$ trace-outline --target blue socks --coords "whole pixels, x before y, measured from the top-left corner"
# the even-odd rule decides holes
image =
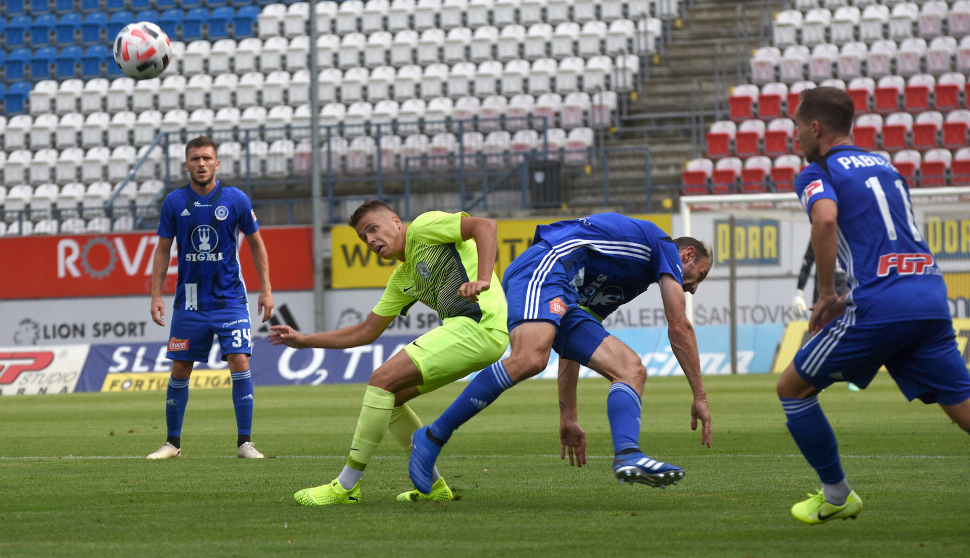
[[[468,386],[440,417],[429,426],[429,433],[440,446],[449,440],[454,431],[493,402],[506,390],[511,388],[514,384],[505,370],[503,363],[499,361],[478,373]]]
[[[180,437],[183,420],[189,396],[189,379],[185,379],[181,380],[170,377],[169,385],[167,390],[166,409],[167,436],[176,438]]]
[[[615,456],[619,455],[621,451],[631,449],[639,451],[639,446],[638,442],[641,423],[641,398],[632,387],[624,383],[612,383],[607,400],[607,412],[610,424]]]
[[[254,397],[254,393],[250,369],[242,372],[237,372],[231,373],[232,384],[232,397],[235,410],[238,434],[248,436],[251,434]]]
[[[840,462],[836,438],[827,419],[821,409],[816,396],[804,399],[780,398],[788,420],[786,424],[797,445],[809,463],[816,471],[822,483],[826,485],[840,484],[845,478]]]

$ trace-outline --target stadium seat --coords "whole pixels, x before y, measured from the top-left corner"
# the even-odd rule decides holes
[[[213,44],[208,57],[208,73],[215,77],[229,73],[230,69],[230,60],[234,57],[236,49],[236,41],[231,39],[222,39]]]
[[[337,15],[335,21],[335,32],[342,37],[348,34],[357,32],[358,28],[358,21],[362,18],[364,7],[364,2],[360,0],[344,0],[338,7]]]
[[[510,132],[516,132],[527,128],[530,124],[530,117],[534,114],[536,101],[534,96],[529,94],[517,94],[510,99],[505,114],[505,129]],[[554,120],[549,126],[554,126]],[[540,127],[543,120],[540,120]]]
[[[83,79],[89,79],[100,78],[105,74],[104,70],[105,60],[111,54],[106,47],[102,45],[94,45],[87,48],[81,58],[81,75]]]
[[[242,6],[237,9],[232,19],[233,25],[233,37],[236,41],[255,36],[257,29],[257,23],[260,12],[259,8],[255,6]]]
[[[46,80],[38,83],[29,93],[30,105],[30,115],[37,115],[44,114],[51,111],[52,104],[56,96],[58,88],[58,82],[51,80]]]
[[[39,16],[34,19],[30,26],[29,33],[31,40],[31,47],[35,49],[53,44],[51,40],[56,23],[56,16],[49,14],[45,14]]]
[[[752,157],[762,153],[762,143],[764,140],[766,125],[764,121],[752,119],[741,123],[736,131],[735,142],[735,151],[737,156],[743,158]]]
[[[943,35],[943,22],[947,20],[949,16],[949,7],[946,1],[938,0],[931,0],[922,4],[918,19],[918,29],[920,37],[927,39],[931,39]]]
[[[507,161],[506,157],[511,148],[512,135],[506,131],[492,131],[486,136],[482,151],[485,156],[485,162],[488,167],[493,168],[501,168],[507,165]]]
[[[452,109],[452,131],[460,136],[464,133],[474,131],[474,120],[479,114],[481,107],[481,101],[476,97],[466,96],[458,99]]]
[[[528,87],[531,94],[535,95],[539,95],[552,92],[552,79],[556,74],[558,66],[555,60],[551,58],[543,58],[533,62],[531,70],[528,76]]]
[[[499,30],[493,26],[483,26],[474,30],[470,45],[470,61],[478,63],[493,59],[493,49],[496,48],[499,40]],[[516,59],[518,47],[516,43]]]
[[[94,183],[103,180],[104,169],[107,167],[108,158],[110,155],[110,149],[103,146],[99,146],[87,150],[82,160],[81,181],[86,183]],[[89,187],[89,191],[93,186],[93,184]]]
[[[7,50],[22,48],[26,46],[26,39],[29,34],[31,23],[31,19],[27,16],[22,15],[11,18],[6,26],[5,35],[5,45]]]
[[[123,28],[134,21],[134,17],[131,11],[120,11],[111,13],[106,25],[106,37],[113,43],[114,39]]]
[[[606,90],[606,77],[613,74],[613,62],[611,58],[607,56],[595,56],[587,60],[583,72],[583,90],[588,93],[592,94],[598,91]]]
[[[138,114],[136,125],[134,129],[134,145],[139,147],[150,144],[153,142],[160,130],[162,117],[161,112],[156,110],[146,110]]]
[[[742,84],[733,88],[728,98],[729,111],[731,120],[735,122],[741,122],[751,119],[755,117],[755,103],[758,98],[760,92],[758,86],[749,84]]]
[[[170,40],[174,41],[182,39],[182,33],[184,24],[185,14],[184,10],[174,9],[170,9],[162,12],[157,25],[169,36]]]
[[[30,170],[30,182],[32,185],[45,184],[53,181],[53,172],[55,167],[58,154],[57,150],[50,148],[43,148],[35,152],[29,166]]]
[[[925,188],[947,186],[950,182],[950,170],[952,158],[951,152],[946,149],[933,149],[925,153],[920,166],[921,186]]]
[[[825,42],[831,23],[832,15],[831,11],[825,8],[814,8],[807,12],[802,23],[802,44],[811,47]]]
[[[831,22],[830,32],[831,42],[840,46],[853,41],[856,35],[856,30],[860,23],[861,17],[861,12],[859,8],[855,6],[843,6],[836,9]]]
[[[133,87],[130,94],[132,111],[139,112],[155,108],[156,98],[162,82],[158,77],[150,80],[140,80],[134,83]],[[118,83],[115,79],[112,83]],[[117,78],[121,80],[126,78]]]
[[[213,132],[212,139],[217,142],[227,142],[234,141],[235,137],[235,129],[239,122],[241,116],[241,112],[238,108],[226,106],[218,110],[214,116],[212,124]],[[307,116],[306,125],[309,126],[309,106],[304,104]],[[304,131],[308,137],[308,132]]]
[[[74,183],[77,179],[79,171],[81,167],[84,154],[83,149],[74,147],[62,150],[55,163],[55,181],[60,184]]]
[[[63,185],[59,193],[55,202],[55,206],[60,213],[61,217],[65,219],[62,223],[61,228],[62,232],[69,233],[81,232],[76,230],[79,214],[78,209],[84,194],[85,189],[84,184],[77,182],[71,182]],[[72,175],[77,173],[77,170],[80,166],[80,157],[75,161],[72,159],[69,164],[73,167],[70,172]],[[81,229],[83,232],[83,221],[81,221]],[[65,175],[70,171],[66,170]]]
[[[934,91],[935,108],[942,112],[954,110],[965,106],[965,94],[966,78],[964,74],[960,73],[945,73],[939,79],[936,84]]]
[[[772,120],[768,124],[767,129],[764,133],[764,146],[765,154],[771,157],[775,157],[792,153],[792,146],[794,130],[795,126],[793,120],[786,118]]]
[[[246,108],[258,105],[258,94],[263,87],[265,81],[264,74],[257,72],[250,72],[242,76],[236,88],[236,106],[240,108]]]
[[[921,156],[918,151],[909,149],[900,151],[893,155],[893,165],[904,179],[907,181],[910,187],[918,187],[916,171],[919,167],[921,163]]]
[[[734,157],[728,157],[716,161],[712,177],[712,194],[736,194],[743,168],[743,164],[740,158]]]
[[[63,115],[68,113],[77,111],[79,102],[83,91],[84,82],[77,79],[70,79],[60,83],[57,91],[54,96],[54,111],[59,115]]]
[[[889,26],[890,11],[888,6],[879,4],[872,4],[864,7],[861,17],[859,27],[859,40],[869,44],[885,39],[885,28]]]
[[[932,40],[926,52],[926,60],[927,72],[935,76],[939,76],[953,70],[958,51],[958,45],[956,39],[950,36],[937,37]]]
[[[881,116],[877,114],[864,114],[857,117],[855,124],[852,130],[853,138],[853,143],[860,148],[870,151],[877,149],[882,136],[883,126],[883,120]]]
[[[26,76],[27,68],[31,58],[31,50],[24,48],[20,48],[9,53],[4,63],[5,77],[8,83],[26,80]]]
[[[579,77],[583,75],[585,68],[585,62],[582,58],[576,57],[569,57],[560,61],[556,75],[556,92],[567,95],[578,91],[579,87]]]
[[[180,38],[183,42],[189,43],[203,38],[208,27],[209,21],[209,11],[203,8],[194,8],[187,11],[182,22],[182,34]]]
[[[55,69],[55,73],[54,77],[59,80],[70,79],[78,76],[78,70],[80,66],[83,53],[81,47],[75,46],[70,46],[62,49],[56,56],[54,61]]]
[[[229,25],[234,16],[234,9],[227,7],[219,7],[212,10],[208,18],[207,27],[207,32],[206,36],[209,41],[213,42],[217,40],[229,38]]]
[[[875,112],[882,114],[888,114],[896,112],[900,109],[900,99],[905,88],[905,80],[902,76],[890,75],[879,79],[875,92]]]
[[[913,148],[922,151],[938,147],[940,143],[939,138],[942,134],[943,116],[940,112],[934,111],[927,111],[917,115],[912,129],[913,137]]]
[[[190,78],[185,87],[183,97],[183,101],[181,106],[187,110],[194,110],[207,107],[207,98],[210,93],[212,85],[212,76],[205,74],[200,75],[195,75]]]
[[[710,186],[714,165],[710,159],[704,158],[693,159],[685,163],[685,169],[682,173],[682,179],[684,190],[684,195],[704,195],[710,193]]]
[[[388,13],[390,4],[388,0],[368,0],[365,4],[360,19],[360,31],[366,35],[384,30],[384,20]],[[431,13],[432,28],[434,19],[434,10]],[[423,26],[419,31],[429,27]],[[428,12],[425,8],[422,12]],[[417,19],[417,12],[414,17]]]
[[[777,47],[768,46],[759,48],[755,51],[754,56],[750,59],[751,79],[754,84],[759,85],[763,85],[772,82],[777,81],[776,74],[780,66],[782,57],[781,52]]]
[[[772,25],[772,29],[774,41],[774,45],[780,48],[784,48],[798,44],[798,35],[802,28],[804,18],[802,12],[798,10],[786,10],[778,12]]]
[[[898,42],[907,38],[913,37],[913,29],[919,17],[919,8],[915,3],[907,2],[901,2],[892,7],[889,24],[889,38]]]
[[[833,77],[839,55],[839,51],[838,46],[828,43],[823,43],[813,47],[809,62],[809,79],[818,82]]]
[[[868,58],[868,46],[863,42],[847,42],[842,47],[838,56],[837,69],[838,77],[844,80],[849,80],[861,76],[864,65]]]
[[[744,161],[741,176],[741,193],[764,193],[768,191],[768,186],[767,181],[770,175],[772,168],[772,163],[770,158],[765,156],[754,156]]]
[[[715,160],[733,155],[734,142],[737,129],[735,122],[725,121],[720,121],[712,124],[711,128],[706,135],[708,157]]]
[[[764,85],[758,97],[758,110],[759,118],[764,121],[769,121],[782,116],[785,102],[787,100],[788,88],[784,83],[775,82]]]
[[[58,117],[53,114],[41,114],[35,118],[31,126],[30,133],[30,144],[32,150],[43,149],[50,148],[53,144],[53,138],[58,122]]]
[[[375,68],[385,66],[388,60],[388,55],[391,49],[393,37],[389,32],[383,31],[378,31],[368,36],[364,48],[364,65],[368,68]]]
[[[897,60],[896,73],[901,76],[908,77],[915,75],[922,72],[922,67],[926,57],[927,49],[927,45],[925,40],[921,38],[910,38],[904,40],[901,44],[897,53]]]
[[[872,103],[875,93],[875,82],[872,78],[866,77],[856,77],[851,80],[846,89],[847,93],[852,97],[856,116],[870,112]]]
[[[954,186],[965,186],[970,184],[970,148],[965,147],[959,149],[954,153],[951,165],[951,170],[952,182]],[[951,26],[952,24],[952,11],[951,13]]]
[[[187,83],[187,77],[179,75],[174,75],[165,78],[162,82],[158,90],[158,110],[165,111],[172,110],[180,107],[182,103],[181,97],[184,94]]]
[[[287,39],[283,37],[273,37],[266,40],[263,44],[259,55],[260,65],[260,71],[265,74],[283,69],[283,61],[289,47],[289,43]]]
[[[906,112],[915,113],[923,112],[930,109],[930,93],[934,91],[935,87],[935,78],[929,74],[918,74],[911,77],[908,83],[904,89],[904,104]]]
[[[953,3],[949,13],[948,24],[948,29],[949,35],[960,38],[970,35],[970,3],[966,0],[958,0]]]
[[[256,70],[256,61],[260,56],[262,49],[263,42],[257,38],[248,38],[239,42],[234,54],[234,72],[238,75],[242,75]]]
[[[78,113],[70,113],[62,116],[57,125],[55,133],[55,144],[58,149],[64,149],[78,146],[80,133],[84,122],[84,116]]]
[[[257,35],[264,39],[283,35],[282,30],[288,9],[287,6],[281,3],[274,3],[263,8],[257,17],[256,27]],[[304,34],[304,22],[309,11],[305,14],[301,13],[297,14],[300,18],[301,22],[298,29],[299,32],[295,32],[294,36]],[[293,8],[294,4],[288,7],[294,10],[302,9],[305,4],[299,8]]]
[[[945,121],[943,125],[943,129],[944,147],[951,149],[958,149],[968,145],[967,141],[968,127],[970,127],[970,111],[961,109],[952,111],[945,116]]]
[[[188,44],[184,53],[181,58],[182,62],[182,76],[190,77],[205,73],[205,62],[209,57],[211,49],[211,42],[204,40],[197,40]]]
[[[883,149],[891,153],[910,148],[913,122],[913,116],[908,113],[895,113],[886,117],[883,127]]]
[[[801,159],[796,155],[784,155],[775,159],[771,171],[771,178],[775,192],[794,192],[794,180],[801,168]]]
[[[500,95],[493,95],[484,99],[479,110],[478,125],[478,131],[488,133],[502,129],[502,119],[505,115],[508,108],[508,99]]]
[[[898,50],[897,45],[893,40],[879,40],[872,45],[869,51],[867,69],[868,77],[878,80],[880,78],[892,74],[892,65],[896,62]]]
[[[810,58],[810,52],[807,46],[801,45],[792,45],[785,48],[780,64],[780,78],[782,82],[789,84],[803,80],[805,77]]]

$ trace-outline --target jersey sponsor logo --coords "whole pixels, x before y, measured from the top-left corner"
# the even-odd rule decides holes
[[[416,265],[416,269],[418,273],[422,278],[427,279],[431,276],[431,271],[429,266],[424,262],[420,262]]]
[[[883,277],[887,276],[894,268],[899,275],[915,275],[923,274],[928,267],[932,268],[934,261],[933,256],[929,254],[912,253],[908,254],[904,253],[900,254],[894,253],[881,255],[877,272],[878,276]]]
[[[189,346],[189,339],[179,339],[175,337],[172,337],[169,342],[168,347],[168,351],[179,351],[188,350]]]
[[[218,206],[214,212],[215,216],[218,220],[225,220],[229,214],[228,210],[226,206]]]
[[[222,253],[212,253],[218,245],[218,234],[216,230],[210,226],[206,225],[201,225],[195,228],[190,236],[193,247],[197,253],[195,254],[186,254],[186,261],[220,261],[224,258]]]
[[[812,196],[816,194],[824,191],[824,187],[821,180],[817,180],[810,183],[803,192],[801,200],[804,207],[808,208],[808,202]]]
[[[193,203],[195,207],[211,207],[211,205],[209,204],[203,204],[197,201]]]
[[[188,209],[183,209],[183,212],[179,215],[182,216],[189,216],[191,215]]]
[[[556,297],[556,298],[549,302],[549,311],[560,316],[560,317],[564,316],[567,311],[567,307],[560,297]]]

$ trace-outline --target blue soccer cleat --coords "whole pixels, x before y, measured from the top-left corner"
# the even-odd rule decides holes
[[[662,488],[671,484],[675,484],[684,477],[685,471],[680,467],[666,463],[657,461],[641,453],[633,453],[615,457],[613,464],[614,474],[621,482],[646,484],[650,486]]]
[[[412,433],[411,444],[412,453],[409,462],[409,475],[412,482],[420,493],[429,494],[432,490],[432,475],[436,460],[442,448],[430,440],[427,435],[429,426],[425,426]]]

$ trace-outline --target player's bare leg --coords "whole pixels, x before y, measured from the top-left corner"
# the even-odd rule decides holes
[[[951,419],[964,431],[970,432],[970,399],[968,399],[959,404],[947,406],[945,405],[941,405],[942,408]]]

